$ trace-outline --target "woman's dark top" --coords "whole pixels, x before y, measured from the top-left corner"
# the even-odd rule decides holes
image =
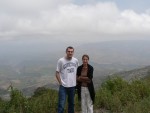
[[[95,91],[92,79],[93,79],[93,73],[94,69],[89,63],[88,66],[87,77],[92,81],[89,83],[87,83],[87,85],[91,98],[94,104],[95,96]],[[81,82],[77,81],[77,87],[76,85],[78,95],[78,99],[81,100]],[[83,68],[83,64],[81,65],[77,68],[77,77],[81,76],[82,68]]]

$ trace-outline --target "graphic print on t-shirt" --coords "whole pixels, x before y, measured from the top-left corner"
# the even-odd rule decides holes
[[[73,73],[74,72],[74,68],[70,68],[68,69],[67,70],[68,73]]]
[[[73,73],[75,70],[74,69],[77,65],[74,63],[71,62],[67,63],[63,65],[63,69],[67,69],[68,74],[69,73]]]

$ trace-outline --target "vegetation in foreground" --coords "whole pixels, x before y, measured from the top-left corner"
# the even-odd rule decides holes
[[[135,79],[137,80],[128,81],[116,76],[117,77],[112,77],[106,80],[96,92],[96,100],[94,105],[94,109],[97,110],[103,109],[103,113],[150,113],[150,85],[150,78],[145,79],[141,80]],[[6,100],[0,99],[0,113],[57,113],[57,108],[58,92],[55,90],[42,87],[39,88],[35,91],[33,96],[29,98],[25,97],[22,93],[22,92],[16,89],[11,86],[10,89],[10,100]],[[76,111],[80,111],[80,104],[77,99],[77,95],[75,95],[75,109]],[[65,108],[65,113],[67,113],[66,110]]]

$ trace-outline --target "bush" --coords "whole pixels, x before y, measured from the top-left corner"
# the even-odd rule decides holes
[[[130,82],[125,81],[125,80],[120,77],[115,76],[115,77],[110,78],[103,83],[102,84],[100,88],[96,91],[96,97],[94,107],[94,109],[101,109],[101,108],[107,111],[114,113],[149,113],[150,109],[150,86],[149,88],[150,83],[149,80],[134,80]],[[34,95],[29,98],[26,98],[22,93],[22,92],[10,86],[10,100],[6,101],[5,99],[5,101],[0,98],[0,113],[57,113],[58,99],[58,91],[42,87],[36,89],[34,93]],[[77,95],[75,95],[75,110],[77,111],[81,111],[81,105],[79,101],[78,103],[77,96]],[[64,113],[67,113],[67,105],[66,105]]]
[[[99,108],[101,108],[109,110],[112,112],[123,112],[123,110],[127,111],[129,110],[133,112],[132,113],[136,111],[136,109],[139,109],[144,107],[142,107],[143,105],[138,103],[142,102],[140,101],[149,97],[150,97],[150,93],[149,82],[148,82],[141,80],[133,80],[132,82],[128,82],[124,80],[120,77],[114,76],[116,77],[110,78],[103,83],[102,84],[101,88],[97,91],[96,96],[96,106]],[[146,108],[143,109],[146,109],[148,107],[149,103],[148,103],[144,101],[145,105],[146,103]],[[132,106],[135,108],[135,109],[132,110]],[[138,106],[133,106],[133,105],[137,104],[136,105]],[[130,112],[126,112],[128,113]],[[137,111],[136,113],[138,113]]]

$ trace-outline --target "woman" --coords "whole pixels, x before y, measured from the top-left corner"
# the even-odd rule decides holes
[[[82,57],[82,62],[83,64],[78,67],[77,70],[77,87],[78,95],[78,99],[81,100],[81,105],[82,113],[93,113],[93,105],[95,97],[95,92],[93,83],[92,78],[93,80],[93,73],[94,69],[89,63],[88,65],[89,57],[89,56],[85,54]]]

